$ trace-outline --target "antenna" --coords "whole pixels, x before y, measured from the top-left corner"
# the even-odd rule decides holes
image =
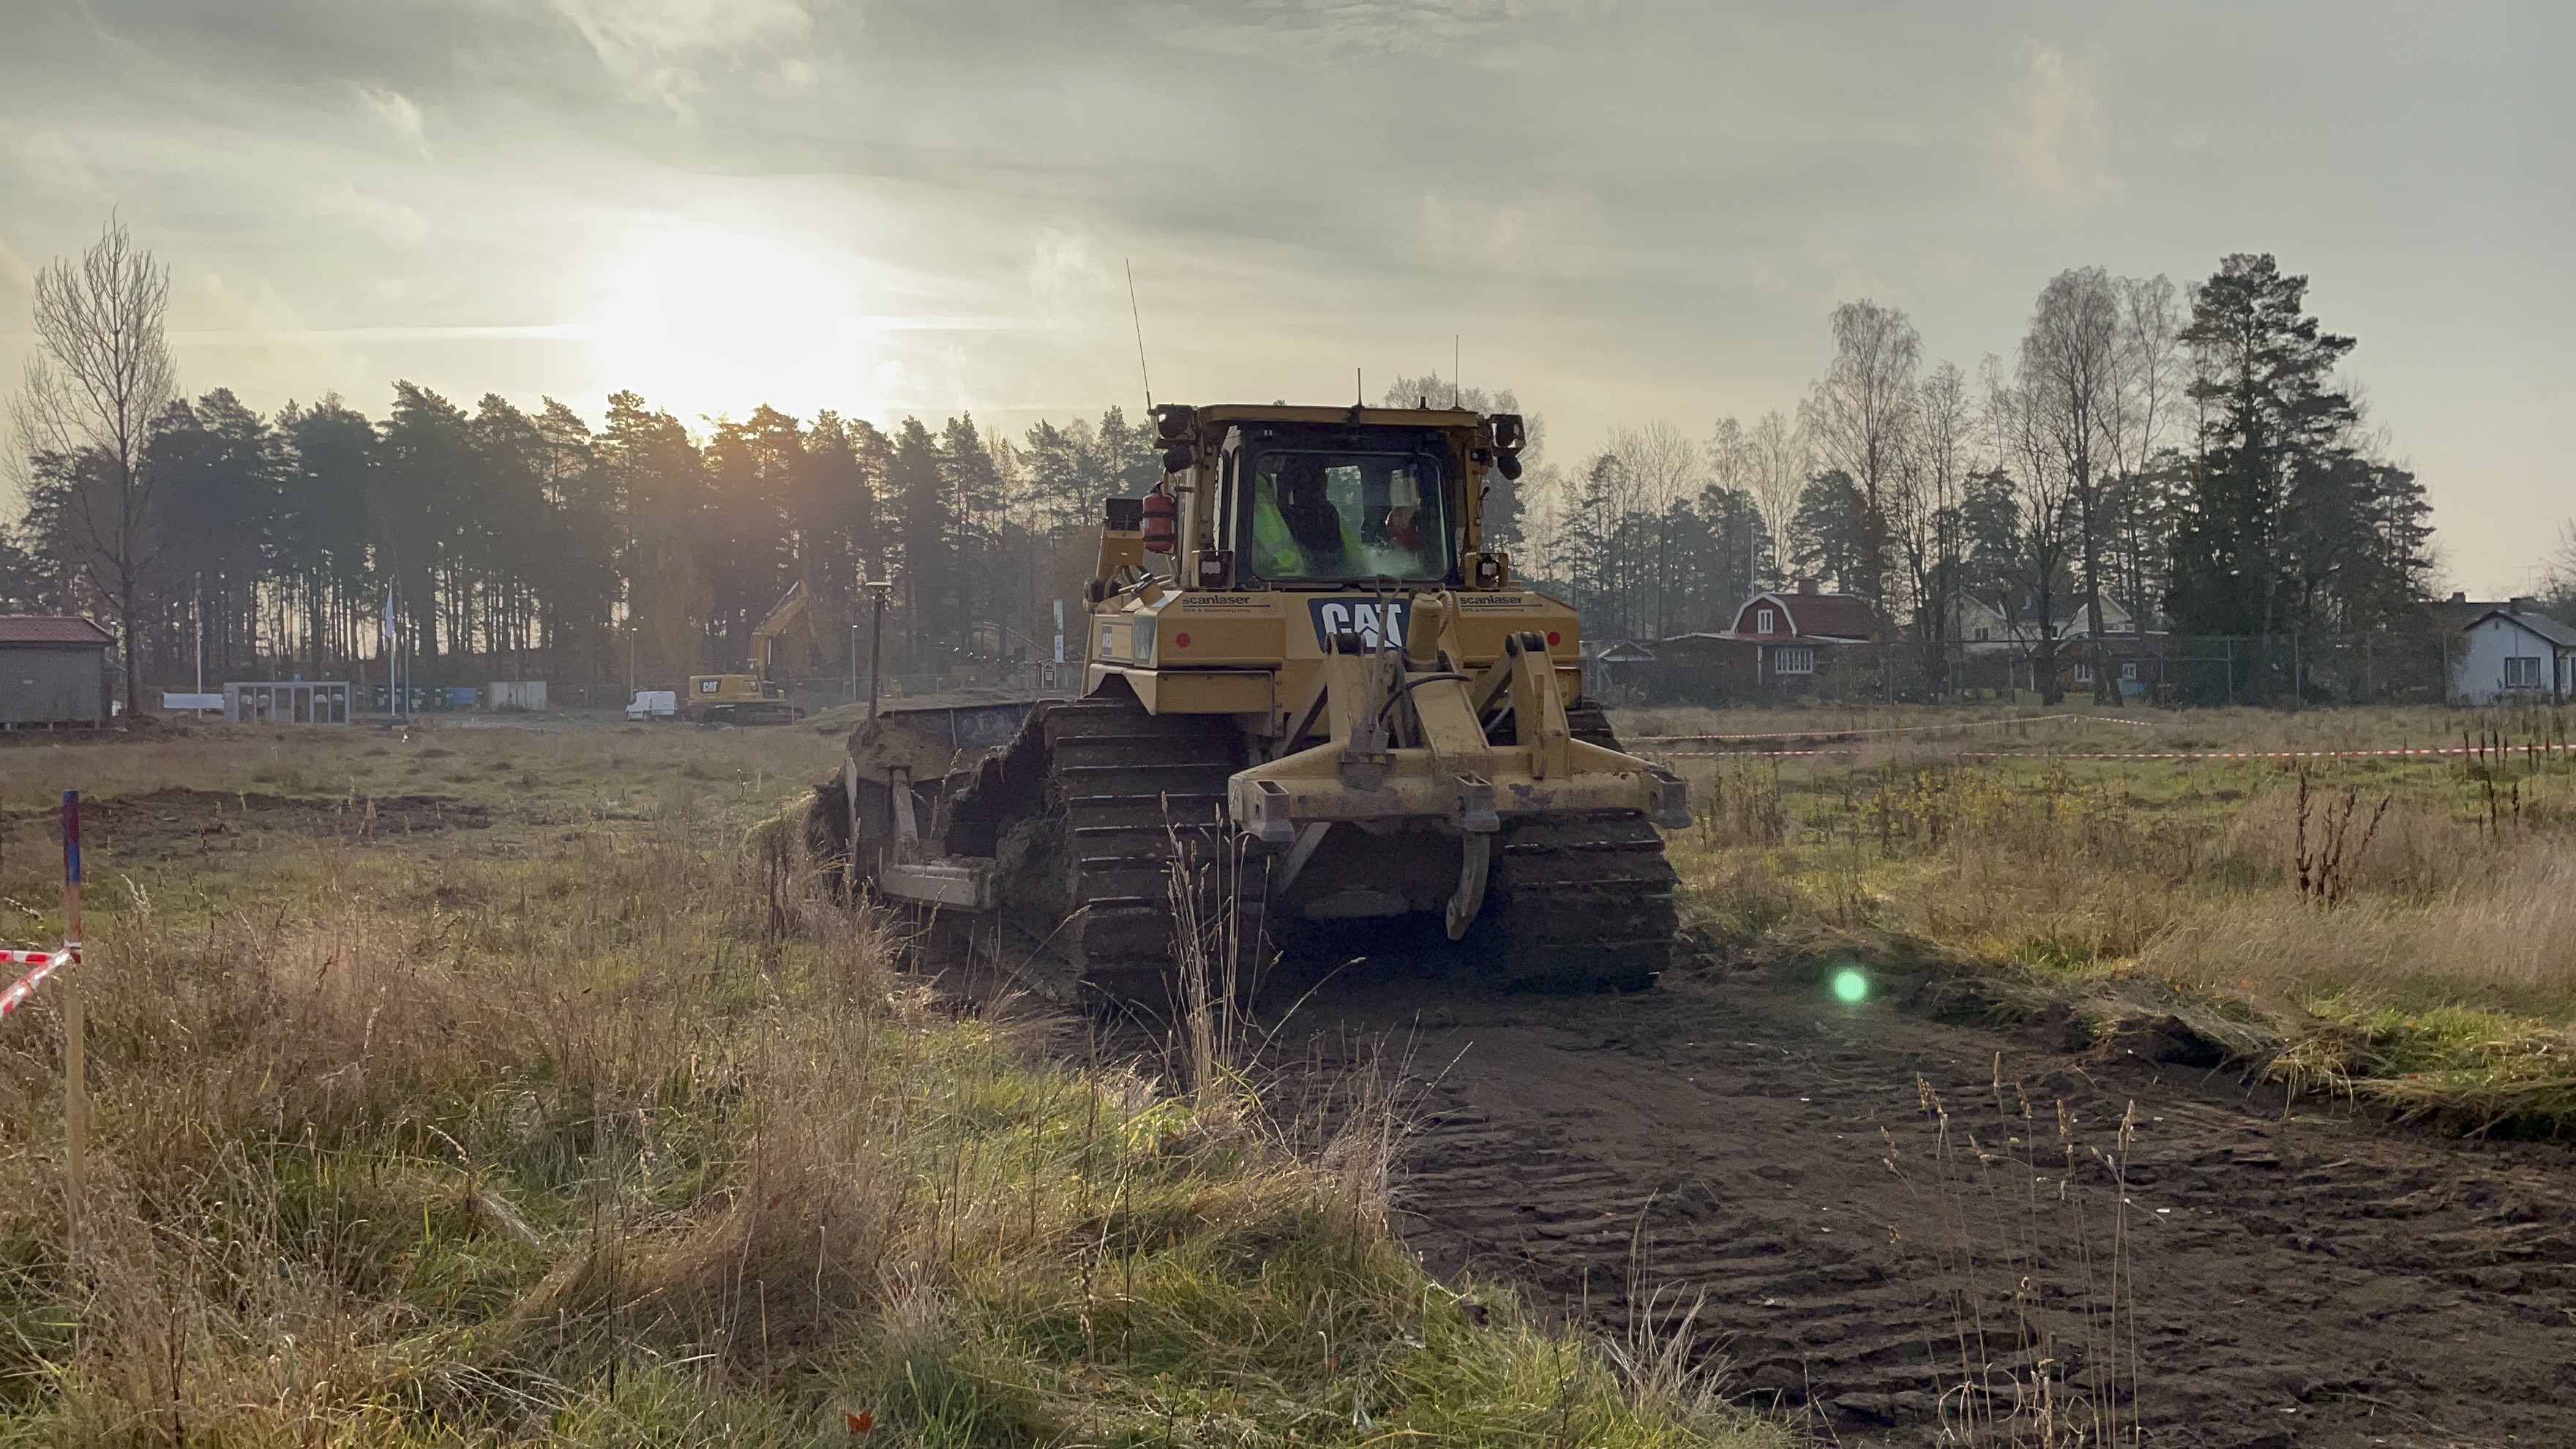
[[[1355,366],[1355,396],[1354,409],[1365,407],[1365,389],[1361,369]]]
[[[1462,368],[1462,343],[1461,334],[1453,334],[1452,408],[1463,407],[1463,381],[1460,375]]]
[[[1145,346],[1141,328],[1141,313],[1137,303],[1132,264],[1132,259],[1124,259],[1131,304],[1131,319],[1134,325],[1139,355],[1140,373],[1143,382],[1147,415],[1151,416],[1153,408],[1151,397],[1150,374],[1147,367]]]

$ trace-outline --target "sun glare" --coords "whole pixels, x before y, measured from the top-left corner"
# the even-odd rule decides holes
[[[619,262],[610,275],[608,298],[598,334],[602,373],[610,389],[629,389],[686,419],[720,413],[740,417],[762,402],[802,416],[822,406],[863,412],[869,361],[842,282],[816,257],[749,234],[687,229],[658,234]]]

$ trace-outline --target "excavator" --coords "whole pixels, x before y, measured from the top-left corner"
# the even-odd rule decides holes
[[[789,702],[783,685],[771,679],[777,645],[805,616],[810,598],[804,582],[796,581],[751,636],[749,672],[692,676],[679,712],[684,720],[699,723],[754,725],[790,724],[803,714]]]
[[[1105,499],[1096,567],[1087,587],[1078,698],[877,712],[850,737],[838,777],[817,785],[804,821],[808,848],[838,866],[853,894],[938,911],[998,914],[1065,956],[1088,988],[1135,1001],[1169,993],[1176,954],[1176,875],[1222,893],[1221,906],[1284,952],[1340,950],[1406,930],[1495,987],[1570,991],[1642,989],[1670,962],[1676,881],[1658,830],[1688,824],[1686,784],[1661,766],[1622,752],[1602,709],[1584,698],[1576,611],[1516,580],[1508,554],[1485,545],[1480,508],[1493,476],[1517,478],[1527,434],[1520,416],[1450,409],[1169,404],[1152,409],[1164,475],[1146,497]]]

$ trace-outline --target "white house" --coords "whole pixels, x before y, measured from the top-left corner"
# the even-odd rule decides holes
[[[2455,597],[2449,606],[2435,606],[2462,630],[2452,653],[2451,703],[2468,706],[2543,702],[2561,705],[2576,697],[2576,628],[2538,611],[2533,600],[2515,599],[2472,611],[2464,598]]]
[[[2042,641],[2035,591],[2015,590],[2012,596],[1962,594],[1955,599],[1951,635],[1968,655],[2011,653],[2017,657],[2025,655]],[[2085,636],[2088,614],[2082,596],[2071,589],[2052,596],[2052,612],[2057,616],[2054,637],[2061,641]],[[2136,633],[2133,616],[2116,598],[2106,593],[2102,601],[2106,637]],[[2162,630],[2161,617],[2153,624],[2153,630]],[[2008,612],[2005,605],[2018,605]]]

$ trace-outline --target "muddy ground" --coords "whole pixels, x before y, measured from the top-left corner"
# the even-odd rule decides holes
[[[1725,1357],[1736,1387],[1799,1413],[1814,1433],[1854,1446],[1931,1444],[1965,1412],[2032,1425],[2044,1390],[2059,1413],[2111,1404],[2126,1442],[2177,1446],[2576,1445],[2576,1158],[2560,1147],[2440,1140],[2204,1071],[2056,1051],[2044,1038],[1935,1021],[1890,999],[1845,1006],[1814,973],[1781,966],[1685,980],[1629,997],[1483,999],[1425,986],[1325,989],[1280,1024],[1278,1054],[1332,1072],[1393,1062],[1416,1111],[1396,1186],[1405,1236],[1445,1276],[1514,1279],[1537,1301],[1592,1316],[1615,1338],[1647,1323]]]

